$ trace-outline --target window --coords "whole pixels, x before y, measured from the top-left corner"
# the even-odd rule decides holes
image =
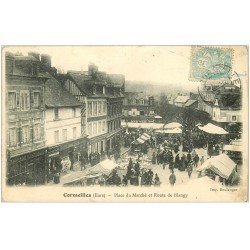
[[[21,110],[28,110],[29,106],[29,92],[27,91],[20,91],[20,98]]]
[[[28,143],[29,141],[29,126],[23,126],[22,129],[22,142],[24,143]]]
[[[140,112],[140,115],[143,115],[141,116],[145,115],[144,111],[142,109]]]
[[[97,133],[97,123],[95,121],[93,124],[93,135],[96,135]]]
[[[55,108],[54,111],[54,119],[57,120],[59,119],[59,112],[58,108]]]
[[[100,121],[98,121],[98,134],[101,134],[102,130],[101,128],[102,126],[102,122]]]
[[[36,108],[40,108],[40,93],[38,92],[34,92],[33,97],[34,98],[33,101],[33,106],[36,110]]]
[[[8,95],[8,104],[9,110],[15,110],[16,108],[16,93],[14,92],[9,92]]]
[[[88,104],[88,116],[91,117],[92,115],[92,102],[89,101]]]
[[[16,146],[17,142],[17,129],[15,128],[10,128],[9,131],[9,146]]]
[[[95,100],[93,103],[93,116],[97,116],[97,103]]]
[[[73,117],[76,117],[76,108],[74,108],[73,107],[72,112]]]
[[[236,116],[232,116],[232,121],[236,121]]]
[[[102,105],[103,111],[102,110],[104,116],[105,114],[106,116],[107,110],[107,105],[105,101],[103,101],[103,107]]]
[[[100,101],[98,101],[98,115],[101,115],[102,113],[102,102]]]
[[[90,121],[88,124],[88,135],[91,136],[92,136],[92,123]]]
[[[35,124],[34,127],[34,138],[35,140],[39,140],[41,136],[41,124]]]
[[[73,127],[73,138],[75,139],[77,136],[77,128],[75,127]]]
[[[54,135],[55,143],[58,143],[59,141],[59,130],[55,131],[54,130]]]
[[[106,132],[106,122],[104,121],[102,121],[102,131],[103,133]]]
[[[67,139],[67,129],[63,129],[62,132],[62,137],[63,141],[66,141]]]

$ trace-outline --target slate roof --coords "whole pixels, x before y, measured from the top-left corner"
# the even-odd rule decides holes
[[[187,102],[189,99],[189,97],[187,96],[177,96],[175,100],[174,101],[174,102],[183,103],[183,104]]]
[[[81,106],[81,102],[80,102],[73,96],[70,93],[63,89],[63,88],[59,82],[53,77],[50,74],[46,73],[45,74],[49,79],[46,81],[45,86],[45,105],[48,107],[74,107]]]
[[[185,107],[189,107],[198,101],[196,100],[190,100],[192,99],[188,100],[185,104]]]
[[[125,78],[124,75],[118,74],[109,74],[108,76],[111,83],[113,85],[116,87],[122,87],[125,82]]]

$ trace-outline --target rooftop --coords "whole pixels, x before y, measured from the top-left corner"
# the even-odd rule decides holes
[[[53,77],[48,73],[45,73],[45,75],[49,78],[45,84],[45,105],[48,107],[74,107],[81,106],[81,102],[80,102],[73,96],[70,93],[63,89],[63,88],[59,82]]]
[[[187,102],[189,99],[189,97],[187,96],[177,96],[175,100],[174,101],[174,102],[183,103],[183,104]]]

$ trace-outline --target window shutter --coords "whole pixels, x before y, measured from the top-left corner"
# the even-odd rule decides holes
[[[17,92],[16,95],[16,101],[17,111],[20,111],[20,92]]]
[[[42,122],[40,125],[40,136],[39,134],[40,139],[42,139],[43,140],[45,135],[44,126],[44,125]]]
[[[34,138],[34,125],[33,125],[31,126],[30,127],[30,142],[32,142],[33,144]]]
[[[30,93],[30,109],[32,109],[34,105],[34,91],[33,93],[30,89],[29,95]]]
[[[31,97],[33,100],[32,96],[32,92],[31,89],[28,93],[27,100],[27,105],[28,109],[30,109],[34,106],[31,104]]]

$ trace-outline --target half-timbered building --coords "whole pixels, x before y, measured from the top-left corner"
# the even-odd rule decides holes
[[[93,153],[98,153],[102,154],[113,150],[115,146],[113,142],[115,137],[117,137],[118,132],[121,132],[121,124],[120,119],[121,113],[124,84],[125,80],[122,75],[123,84],[114,84],[107,73],[98,71],[98,69],[95,65],[91,64],[88,69],[88,71],[69,71],[62,81],[64,88],[70,92],[74,96],[82,103],[82,131],[88,135],[88,154]]]

